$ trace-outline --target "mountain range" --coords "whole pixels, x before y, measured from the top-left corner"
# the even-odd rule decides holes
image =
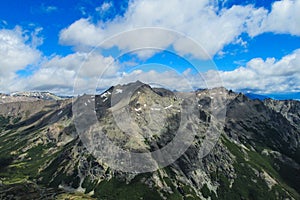
[[[58,98],[48,94],[41,98],[37,98],[32,95],[0,95],[0,199],[300,199],[300,102],[292,100],[252,99],[241,93],[236,93],[223,88],[205,89],[192,92],[178,92],[160,88],[153,88],[141,82],[136,82],[123,85],[116,85],[101,94],[93,95],[84,95],[72,98]],[[125,152],[131,152],[129,161],[120,156],[128,154],[118,152],[102,141],[107,141]],[[164,147],[178,144],[174,141],[179,141],[177,149],[164,154]],[[136,154],[148,155],[144,162],[133,159]],[[153,152],[159,152],[163,155],[171,155],[160,157]]]

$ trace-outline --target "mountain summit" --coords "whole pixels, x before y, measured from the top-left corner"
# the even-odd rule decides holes
[[[64,199],[68,198],[89,199],[300,199],[300,143],[299,128],[300,114],[298,101],[252,100],[244,95],[221,88],[198,90],[194,92],[173,92],[163,88],[153,88],[140,82],[117,85],[98,95],[85,95],[72,99],[2,102],[0,109],[0,199]],[[174,152],[172,147],[178,147]]]

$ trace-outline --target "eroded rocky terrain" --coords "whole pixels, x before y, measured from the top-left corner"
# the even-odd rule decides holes
[[[98,95],[85,95],[72,99],[33,99],[2,101],[0,107],[0,199],[64,199],[68,198],[79,199],[300,199],[300,186],[300,105],[300,101],[250,100],[246,96],[221,88],[182,93],[169,91],[162,88],[153,88],[140,82],[124,85],[117,85]],[[149,164],[141,169],[158,169],[152,172],[141,173],[121,170],[124,165],[121,160],[113,160],[113,164],[105,162],[111,155],[117,155],[116,152],[105,149],[108,154],[97,154],[97,151],[91,152],[91,143],[95,147],[103,148],[100,131],[115,145],[127,151],[137,153],[154,152],[171,143],[175,138],[177,133],[183,133],[185,137],[193,137],[186,151],[168,166],[160,166],[165,162],[159,162],[155,156],[148,158]]]

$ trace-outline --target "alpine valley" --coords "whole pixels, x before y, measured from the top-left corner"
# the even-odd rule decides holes
[[[12,95],[0,94],[0,199],[107,199],[111,200],[160,199],[263,199],[300,199],[300,102],[292,100],[250,99],[241,93],[237,93],[221,88],[205,89],[192,92],[176,92],[161,88],[153,88],[139,81],[125,85],[116,85],[99,95],[84,95],[74,98],[61,98],[49,93],[20,93]],[[163,147],[172,141],[180,125],[182,108],[190,97],[190,105],[194,105],[194,112],[190,119],[193,124],[193,132],[196,133],[190,146],[181,156],[168,166],[160,167],[155,171],[143,173],[125,172],[117,169],[91,153],[77,132],[74,117],[74,105],[94,108],[95,115],[105,135],[118,146],[132,152],[151,152]],[[136,126],[130,126],[131,135],[124,134],[115,121],[114,110],[124,106]],[[209,153],[203,157],[202,145],[206,138],[210,125],[215,126],[213,130],[218,136]],[[216,98],[220,99],[224,108],[216,113],[214,102]],[[224,121],[218,127],[218,117],[224,112]],[[151,161],[155,166],[155,158]]]

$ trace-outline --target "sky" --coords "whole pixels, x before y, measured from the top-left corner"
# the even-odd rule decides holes
[[[175,90],[191,90],[197,88],[225,87],[240,92],[246,92],[291,98],[300,100],[300,0],[250,0],[246,1],[232,0],[170,0],[166,1],[156,0],[120,0],[116,1],[72,0],[59,1],[55,0],[2,0],[0,8],[0,92],[9,93],[20,91],[47,91],[62,95],[73,95],[104,90],[110,86],[139,80],[147,83]]]

